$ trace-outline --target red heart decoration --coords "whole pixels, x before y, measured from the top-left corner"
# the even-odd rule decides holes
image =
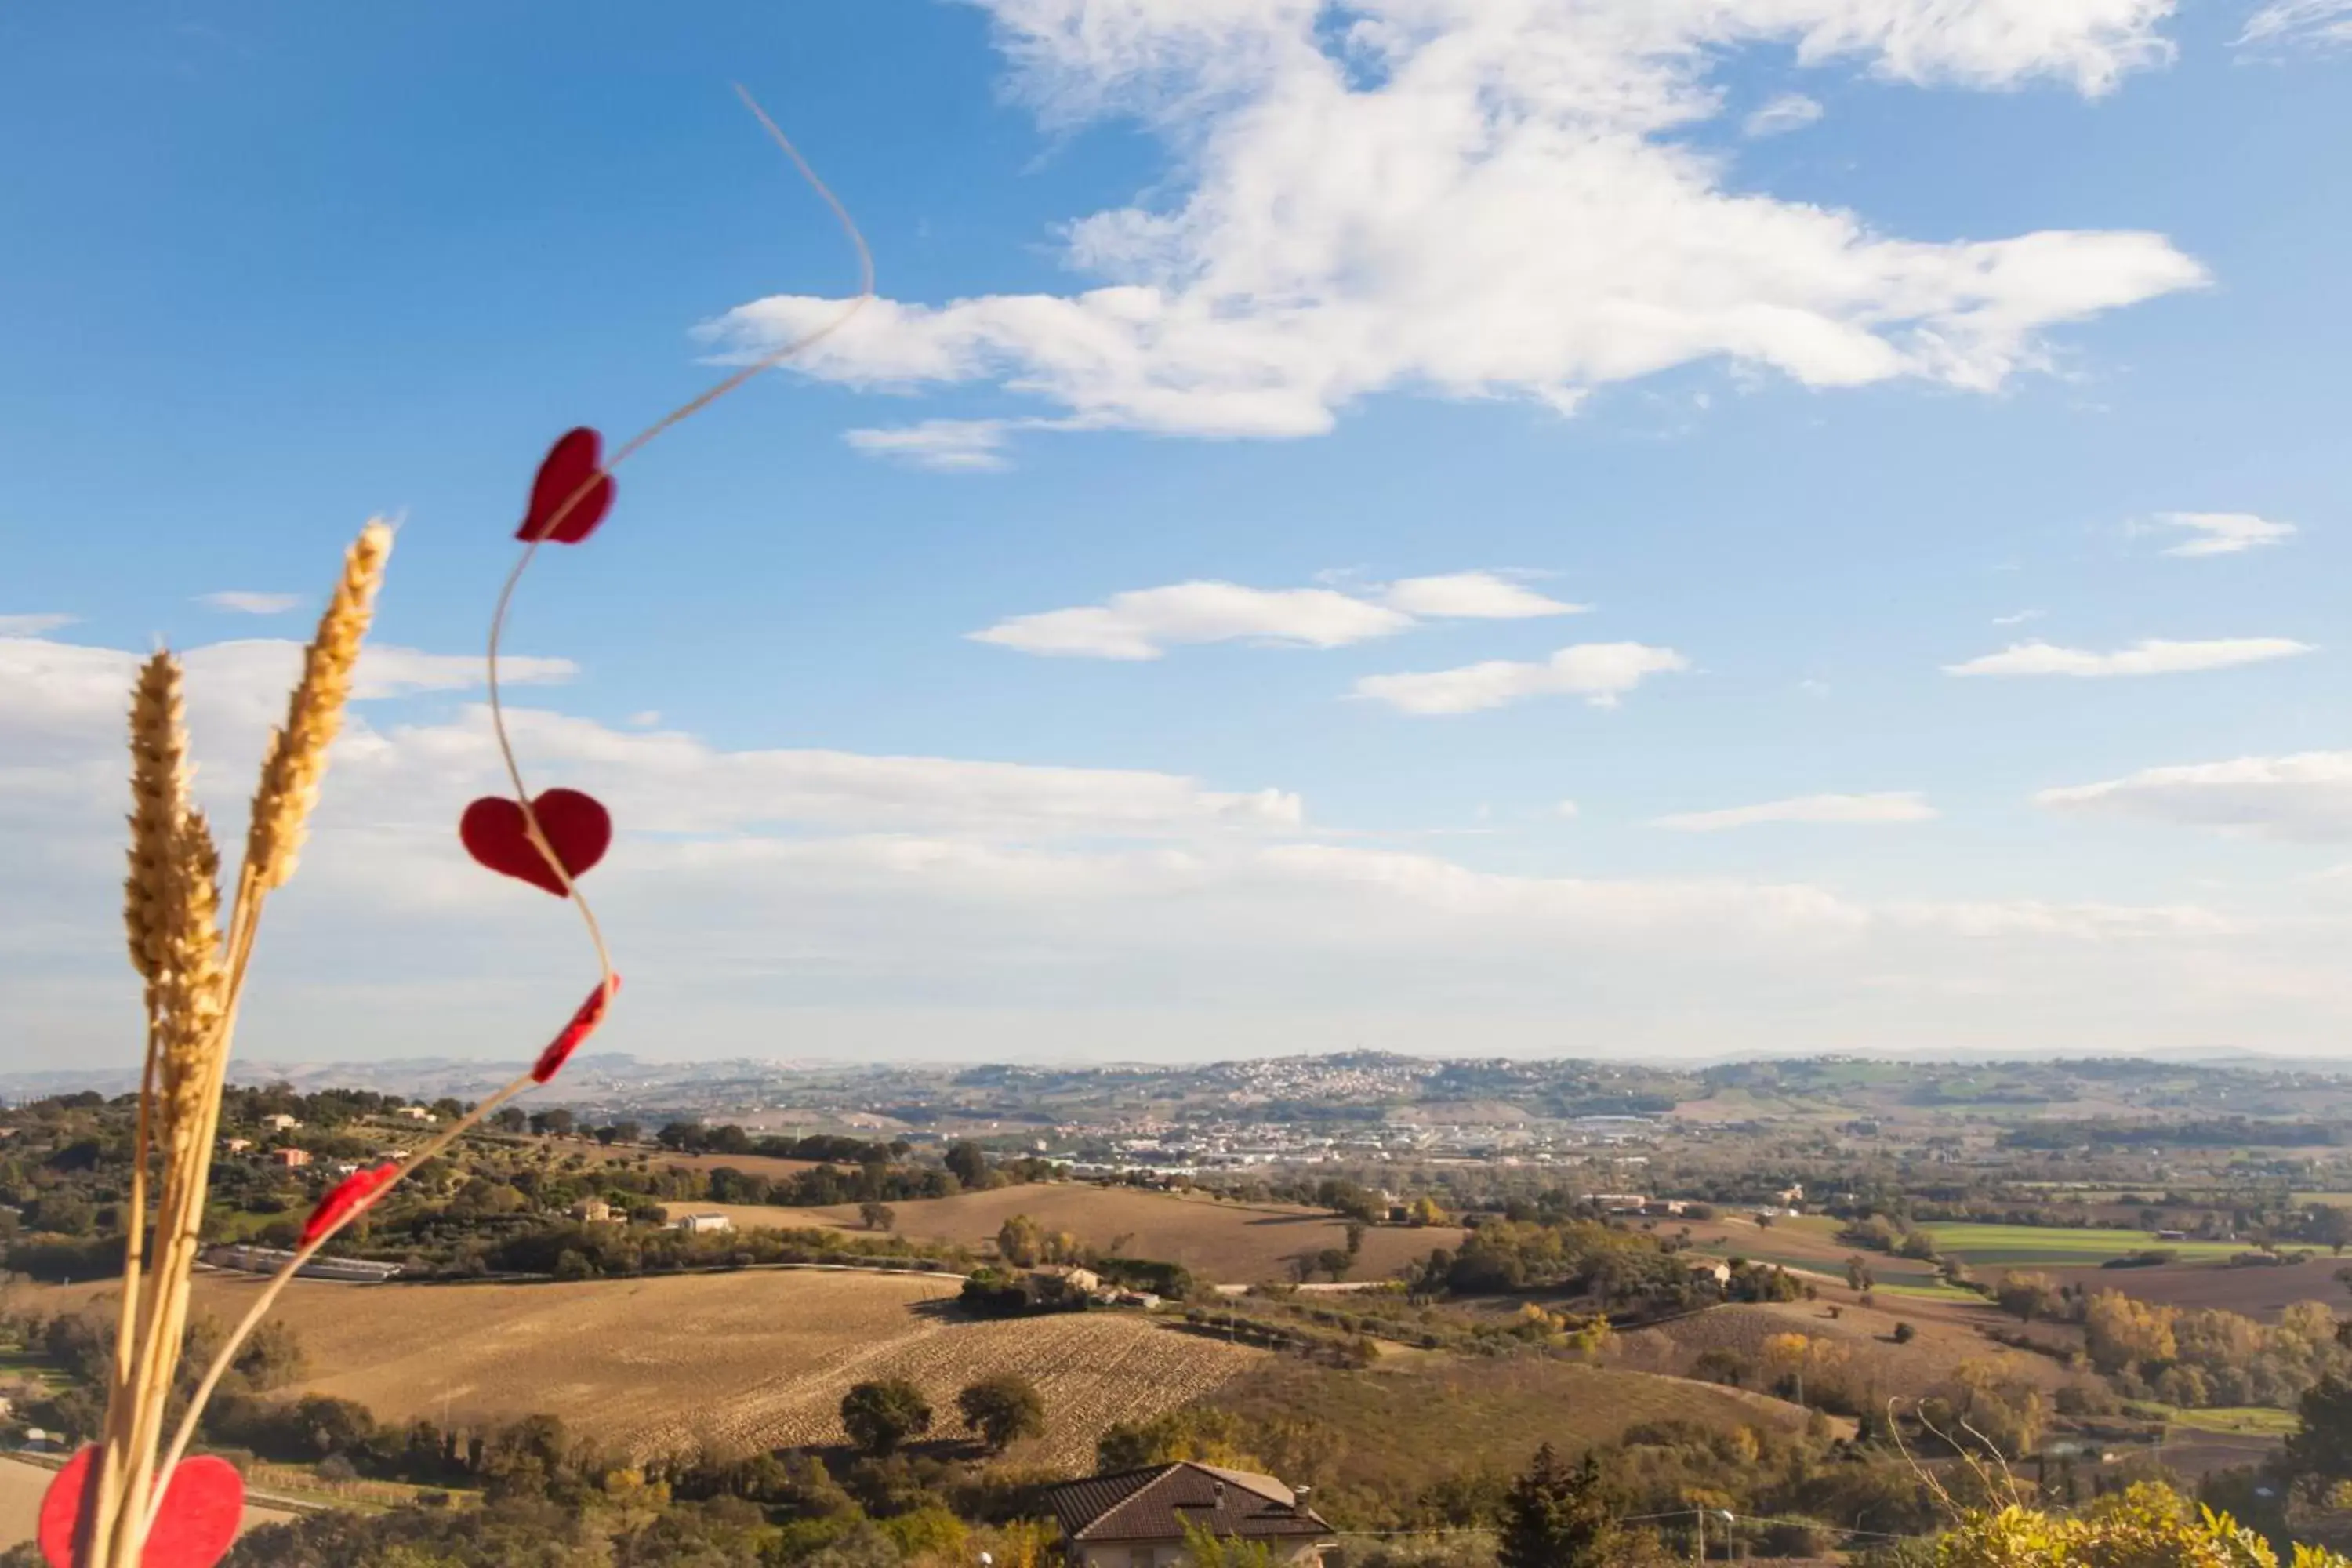
[[[601,1023],[605,1013],[611,994],[617,993],[622,979],[615,972],[611,976],[609,989],[602,980],[575,1013],[562,1032],[546,1047],[535,1063],[531,1074],[532,1080],[542,1085],[552,1079],[577,1048]]]
[[[161,1509],[142,1554],[141,1568],[212,1568],[233,1546],[244,1510],[244,1485],[238,1473],[227,1461],[208,1455],[183,1460],[172,1472]],[[97,1448],[86,1446],[57,1476],[42,1497],[37,1537],[49,1568],[75,1568],[78,1540],[89,1502],[89,1485]]]
[[[568,896],[564,883],[527,835],[523,809],[515,800],[494,796],[476,800],[466,808],[460,822],[460,838],[471,857],[486,868],[525,881],[560,897]],[[577,791],[554,787],[534,797],[531,806],[543,836],[568,874],[575,880],[600,862],[609,847],[613,830],[609,813],[595,798]]]
[[[385,1163],[375,1167],[362,1169],[344,1178],[323,1196],[306,1221],[298,1245],[306,1247],[373,1203],[401,1173],[398,1163]]]
[[[551,446],[535,478],[525,519],[515,536],[521,540],[575,543],[583,541],[601,523],[613,503],[614,489],[611,475],[601,471],[601,436],[593,428],[582,426],[565,433]]]

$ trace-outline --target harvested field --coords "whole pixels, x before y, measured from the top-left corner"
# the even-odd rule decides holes
[[[1209,1281],[1247,1283],[1288,1278],[1292,1258],[1345,1245],[1346,1224],[1321,1211],[1281,1205],[1247,1205],[1135,1188],[1054,1182],[895,1204],[896,1229],[904,1236],[977,1246],[992,1241],[1005,1219],[1024,1213],[1050,1232],[1066,1231],[1098,1247],[1126,1235],[1129,1256],[1180,1263]],[[1436,1247],[1457,1247],[1464,1233],[1454,1227],[1374,1227],[1366,1231],[1356,1277],[1370,1279],[1386,1277]],[[846,1226],[859,1224],[856,1205],[815,1211],[777,1210],[779,1216],[821,1215]],[[804,1217],[778,1217],[770,1224],[807,1224]]]
[[[934,1436],[953,1436],[952,1396],[971,1380],[998,1372],[1019,1372],[1036,1382],[1047,1404],[1049,1435],[1015,1451],[1031,1463],[1086,1465],[1101,1430],[1118,1420],[1146,1417],[1202,1397],[1267,1353],[1160,1326],[1133,1312],[1101,1312],[982,1323],[963,1319],[951,1306],[956,1279],[861,1271],[762,1270],[565,1284],[349,1286],[299,1281],[285,1293],[277,1315],[295,1326],[317,1375],[298,1389],[359,1400],[384,1420],[510,1418],[542,1411],[639,1456],[708,1444],[727,1452],[841,1440],[837,1402],[853,1382],[899,1375],[917,1383],[942,1414]],[[225,1319],[236,1315],[257,1285],[241,1278],[205,1275],[198,1282],[197,1309]],[[41,1292],[60,1304],[95,1292],[77,1287]]]
[[[1801,1431],[1807,1413],[1786,1402],[1706,1384],[1537,1358],[1488,1359],[1404,1352],[1363,1370],[1342,1372],[1286,1360],[1265,1363],[1228,1384],[1207,1403],[1270,1426],[1304,1420],[1328,1437],[1295,1458],[1327,1490],[1361,1489],[1391,1497],[1414,1494],[1437,1477],[1481,1468],[1516,1473],[1543,1441],[1571,1454],[1612,1440],[1638,1423],[1678,1419],[1724,1430],[1750,1426]]]
[[[1933,1283],[1938,1279],[1933,1264],[1864,1251],[1834,1239],[1839,1222],[1825,1216],[1780,1217],[1766,1227],[1743,1215],[1700,1222],[1663,1218],[1655,1223],[1654,1234],[1670,1239],[1687,1234],[1693,1249],[1710,1257],[1739,1257],[1843,1282],[1847,1258],[1859,1255],[1865,1258],[1876,1279],[1884,1284],[1922,1286]]]
[[[1987,1364],[2000,1376],[2054,1390],[2073,1378],[2054,1358],[2000,1345],[1976,1331],[1976,1324],[1998,1325],[2001,1321],[1988,1310],[1909,1302],[1891,1308],[1883,1298],[1877,1309],[1841,1303],[1838,1318],[1829,1318],[1825,1302],[1725,1305],[1620,1337],[1618,1352],[1623,1365],[1661,1372],[1686,1372],[1700,1352],[1721,1348],[1754,1360],[1772,1335],[1799,1333],[1839,1347],[1845,1380],[1875,1388],[1879,1396],[1917,1397],[1948,1380],[1955,1367],[1966,1360]],[[1910,1321],[1917,1337],[1904,1346],[1892,1342],[1896,1322]],[[2037,1325],[2036,1335],[2060,1344],[2072,1338],[2069,1331]]]
[[[54,1477],[54,1470],[15,1458],[0,1457],[0,1550],[33,1539],[37,1523],[40,1500]],[[293,1516],[278,1510],[247,1506],[239,1530],[249,1530],[262,1523],[279,1522]]]
[[[2272,1322],[2286,1306],[2301,1300],[2318,1300],[2336,1310],[2347,1300],[2346,1290],[2332,1277],[2345,1264],[2324,1254],[2302,1263],[2265,1267],[2233,1268],[2222,1263],[2191,1262],[2131,1268],[2069,1268],[2048,1269],[2054,1277],[2088,1291],[2115,1290],[2138,1300],[2180,1308],[2221,1309]]]

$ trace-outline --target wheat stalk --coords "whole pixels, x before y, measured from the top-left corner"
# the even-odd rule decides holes
[[[393,529],[380,519],[370,521],[347,552],[343,573],[305,655],[302,677],[290,697],[286,724],[272,734],[254,800],[242,881],[251,886],[256,914],[260,895],[283,884],[292,875],[326,766],[329,749],[339,731],[362,644],[369,627],[393,542]],[[245,888],[240,888],[240,907],[247,901]]]
[[[347,552],[342,574],[303,658],[302,672],[264,758],[236,894],[225,930],[220,918],[219,855],[205,817],[189,804],[179,665],[166,653],[150,658],[135,688],[131,727],[133,808],[124,921],[132,963],[144,983],[149,1029],[115,1372],[101,1451],[94,1468],[84,1568],[136,1565],[183,1440],[159,1470],[157,1456],[186,1329],[191,1274],[201,1238],[212,1152],[237,1009],[265,898],[292,876],[347,700],[394,538],[389,525],[373,520]],[[161,1149],[152,1255],[141,1271],[149,1148]]]
[[[127,942],[132,967],[142,977],[146,1043],[126,1207],[130,1218],[124,1245],[123,1284],[103,1440],[89,1482],[97,1507],[90,1531],[94,1542],[110,1539],[120,1510],[116,1485],[129,1458],[133,1407],[130,1394],[137,1370],[139,1289],[145,1236],[146,1190],[152,1130],[151,1110],[163,1037],[162,1005],[176,846],[188,809],[188,769],[179,663],[167,652],[158,651],[142,666],[134,690],[130,726],[132,806],[124,908]]]

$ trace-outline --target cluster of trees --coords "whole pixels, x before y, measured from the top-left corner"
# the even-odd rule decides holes
[[[932,1428],[935,1412],[919,1389],[903,1379],[860,1382],[845,1394],[839,1409],[844,1428],[857,1452],[872,1458],[887,1458]],[[964,1428],[979,1439],[989,1453],[1001,1453],[1021,1439],[1045,1435],[1046,1409],[1041,1394],[1028,1378],[1011,1373],[985,1377],[964,1387],[955,1401]]]
[[[502,1273],[539,1274],[571,1279],[776,1264],[855,1261],[881,1267],[927,1269],[960,1266],[965,1255],[959,1248],[885,1234],[852,1234],[825,1228],[755,1229],[698,1234],[651,1226],[546,1221],[501,1236],[470,1237],[439,1259],[413,1257],[406,1274],[459,1279]]]
[[[1654,1236],[1620,1229],[1591,1219],[1506,1221],[1481,1224],[1467,1234],[1457,1250],[1435,1249],[1410,1273],[1409,1288],[1423,1294],[1490,1295],[1536,1289],[1588,1296],[1612,1310],[1659,1312],[1684,1310],[1722,1299],[1716,1281],[1691,1269],[1685,1260]]]
[[[2122,1394],[2185,1406],[2291,1405],[2326,1377],[2352,1374],[2352,1350],[2338,1338],[2339,1323],[2326,1305],[2313,1300],[2291,1304],[2271,1325],[2225,1310],[2179,1308],[2139,1300],[2117,1291],[2085,1291],[2036,1270],[2005,1272],[1991,1290],[2000,1307],[2024,1321],[2078,1322],[2084,1330],[2085,1356]]]

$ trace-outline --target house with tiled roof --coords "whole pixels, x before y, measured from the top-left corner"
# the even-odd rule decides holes
[[[1068,1568],[1176,1568],[1186,1561],[1187,1526],[1265,1545],[1281,1568],[1320,1568],[1323,1551],[1337,1542],[1332,1527],[1307,1505],[1306,1488],[1295,1490],[1270,1476],[1186,1461],[1094,1477],[1053,1488],[1048,1498],[1063,1535]]]

